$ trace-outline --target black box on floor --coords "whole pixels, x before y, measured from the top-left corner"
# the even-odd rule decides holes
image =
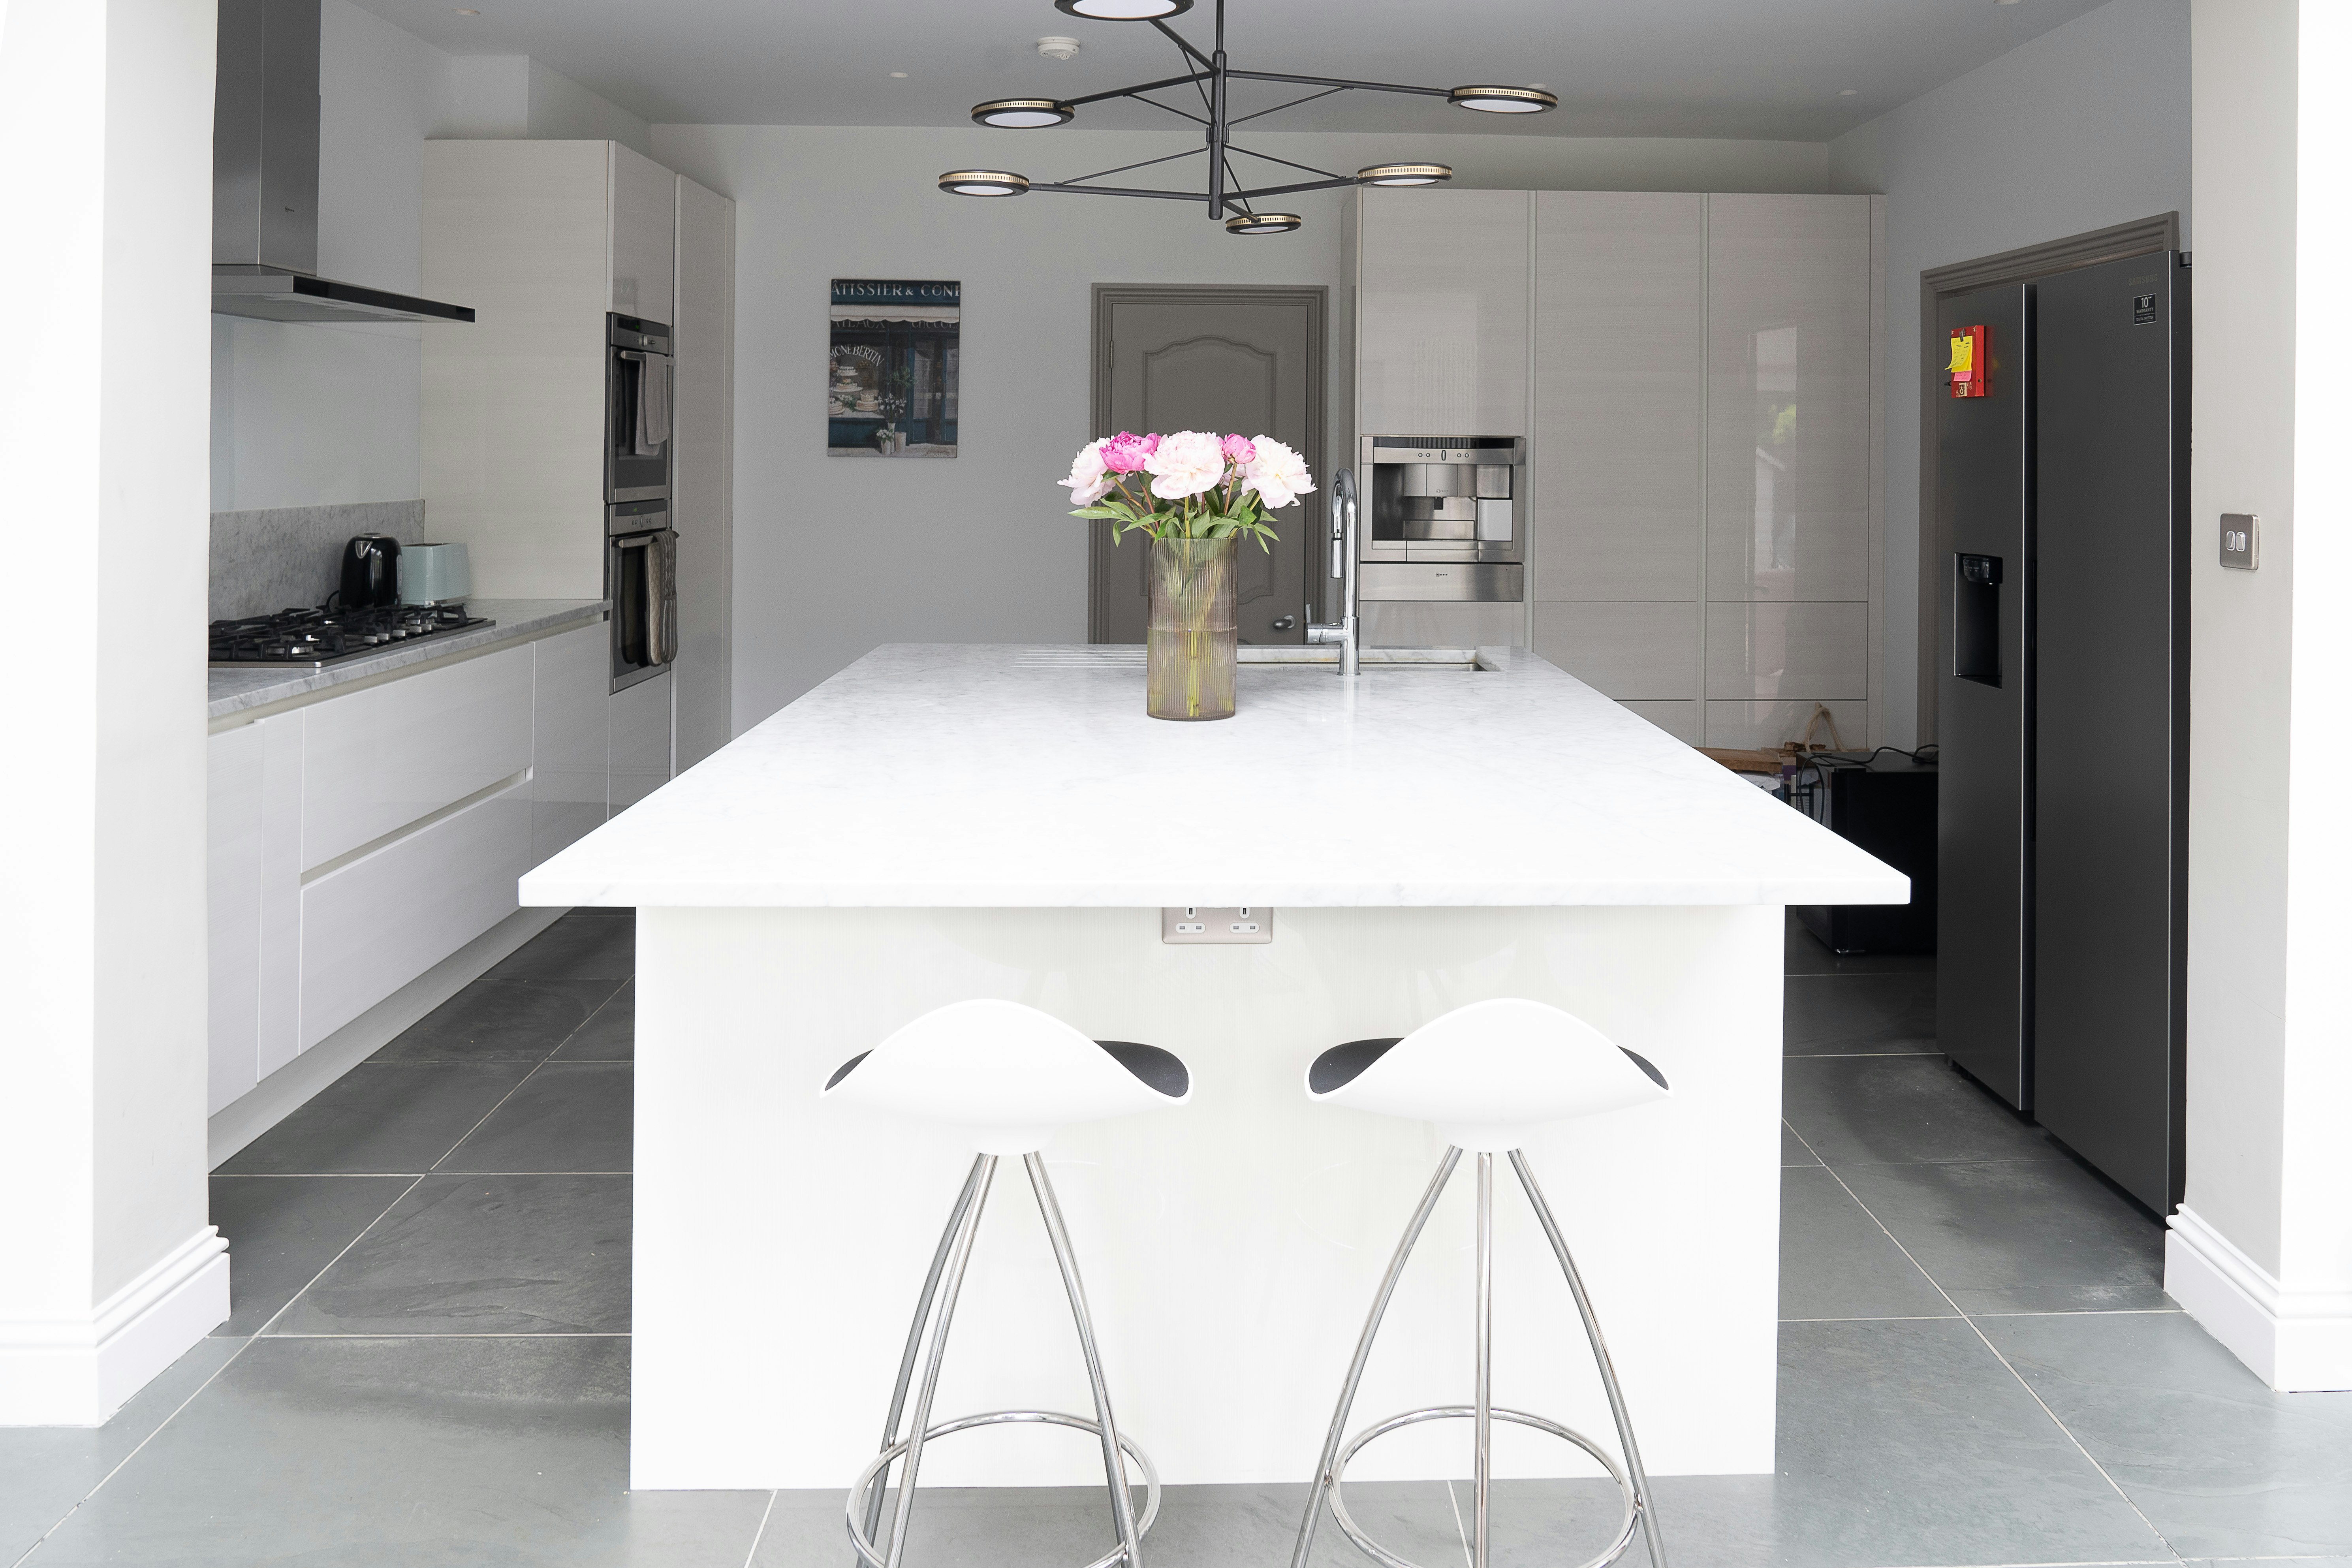
[[[1936,951],[1937,773],[1935,763],[1889,750],[1870,756],[1824,756],[1815,759],[1818,777],[1800,777],[1790,804],[1911,879],[1912,899],[1908,905],[1798,906],[1795,911],[1802,925],[1834,951],[1843,953],[1917,953]]]

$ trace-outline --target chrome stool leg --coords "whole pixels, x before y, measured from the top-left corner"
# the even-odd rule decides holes
[[[1463,1151],[1452,1147],[1411,1222],[1373,1305],[1349,1374],[1317,1474],[1293,1559],[1293,1568],[1306,1568],[1321,1510],[1327,1506],[1348,1540],[1387,1568],[1416,1567],[1370,1539],[1350,1516],[1341,1493],[1345,1469],[1358,1452],[1373,1440],[1404,1427],[1433,1420],[1468,1419],[1474,1426],[1474,1514],[1471,1568],[1488,1568],[1490,1549],[1491,1434],[1496,1420],[1529,1427],[1572,1444],[1599,1463],[1617,1486],[1623,1510],[1610,1544],[1582,1568],[1602,1568],[1616,1562],[1631,1544],[1637,1527],[1643,1532],[1654,1568],[1666,1568],[1666,1559],[1628,1413],[1594,1313],[1560,1232],[1521,1150],[1509,1151],[1509,1158],[1566,1276],[1593,1350],[1624,1455],[1624,1467],[1588,1437],[1549,1419],[1492,1404],[1493,1154],[1481,1152],[1476,1163],[1476,1345],[1473,1404],[1412,1410],[1376,1423],[1349,1440],[1343,1433],[1372,1342],[1406,1260]]]
[[[1125,1554],[1125,1568],[1140,1568],[1139,1540],[1118,1438],[1091,1321],[1075,1258],[1050,1181],[1039,1154],[1032,1151],[1023,1158],[1052,1244],[1069,1300],[1094,1399],[1108,1484],[1118,1537]]]
[[[950,1247],[934,1312],[930,1335],[908,1438],[885,1568],[900,1568],[917,1487],[918,1474],[929,1424],[930,1412],[956,1302],[997,1163],[997,1156],[982,1154],[975,1163],[976,1184]]]
[[[1407,1261],[1459,1160],[1461,1149],[1449,1147],[1405,1231],[1375,1297],[1345,1380],[1318,1463],[1295,1551],[1292,1568],[1306,1568],[1352,1405],[1378,1331]]]
[[[920,1292],[893,1393],[880,1447],[885,1453],[898,1447],[898,1434],[906,1400],[941,1275],[972,1200],[987,1155],[977,1156],[951,1210]],[[886,1464],[874,1487],[866,1508],[866,1532],[870,1540],[879,1528],[889,1471]]]
[[[1508,1156],[1565,1275],[1584,1325],[1611,1406],[1654,1568],[1667,1568],[1667,1561],[1630,1416],[1596,1316],[1569,1249],[1522,1150],[1512,1150]]]

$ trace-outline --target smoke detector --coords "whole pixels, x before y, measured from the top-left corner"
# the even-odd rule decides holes
[[[1067,60],[1076,57],[1081,48],[1080,41],[1071,37],[1055,36],[1038,38],[1034,47],[1043,58],[1058,60]]]

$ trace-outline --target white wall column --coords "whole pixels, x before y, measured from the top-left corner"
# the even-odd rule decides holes
[[[12,0],[0,14],[0,210],[9,214],[11,243],[0,248],[0,297],[11,300],[14,372],[0,380],[0,454],[15,517],[39,529],[42,570],[13,596],[14,641],[35,656],[11,688],[13,743],[0,782],[0,1164],[9,1221],[0,1238],[0,1424],[95,1424],[227,1315],[229,1270],[223,1243],[205,1220],[205,690],[210,159],[215,20],[211,0]],[[128,617],[138,632],[111,642],[94,634]]]
[[[2352,63],[2352,9],[2338,0],[2195,0],[2191,23],[2196,200],[2192,634],[2193,641],[2187,1195],[2168,1237],[2166,1289],[2275,1389],[2352,1389],[2352,1009],[2351,819],[2343,802],[2352,759],[2352,623],[2340,600],[2352,566],[2352,468],[2344,458],[2352,395],[2342,364],[2338,274],[2352,225],[2352,111],[2342,87]],[[2223,511],[2260,516],[2260,569],[2250,574],[2220,567],[2216,532]]]

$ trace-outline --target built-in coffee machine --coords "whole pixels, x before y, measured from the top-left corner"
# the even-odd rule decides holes
[[[1525,442],[1517,437],[1368,436],[1363,437],[1358,479],[1367,514],[1361,532],[1360,596],[1366,603],[1409,601],[1519,603],[1524,597],[1525,519],[1520,501],[1525,490]]]

